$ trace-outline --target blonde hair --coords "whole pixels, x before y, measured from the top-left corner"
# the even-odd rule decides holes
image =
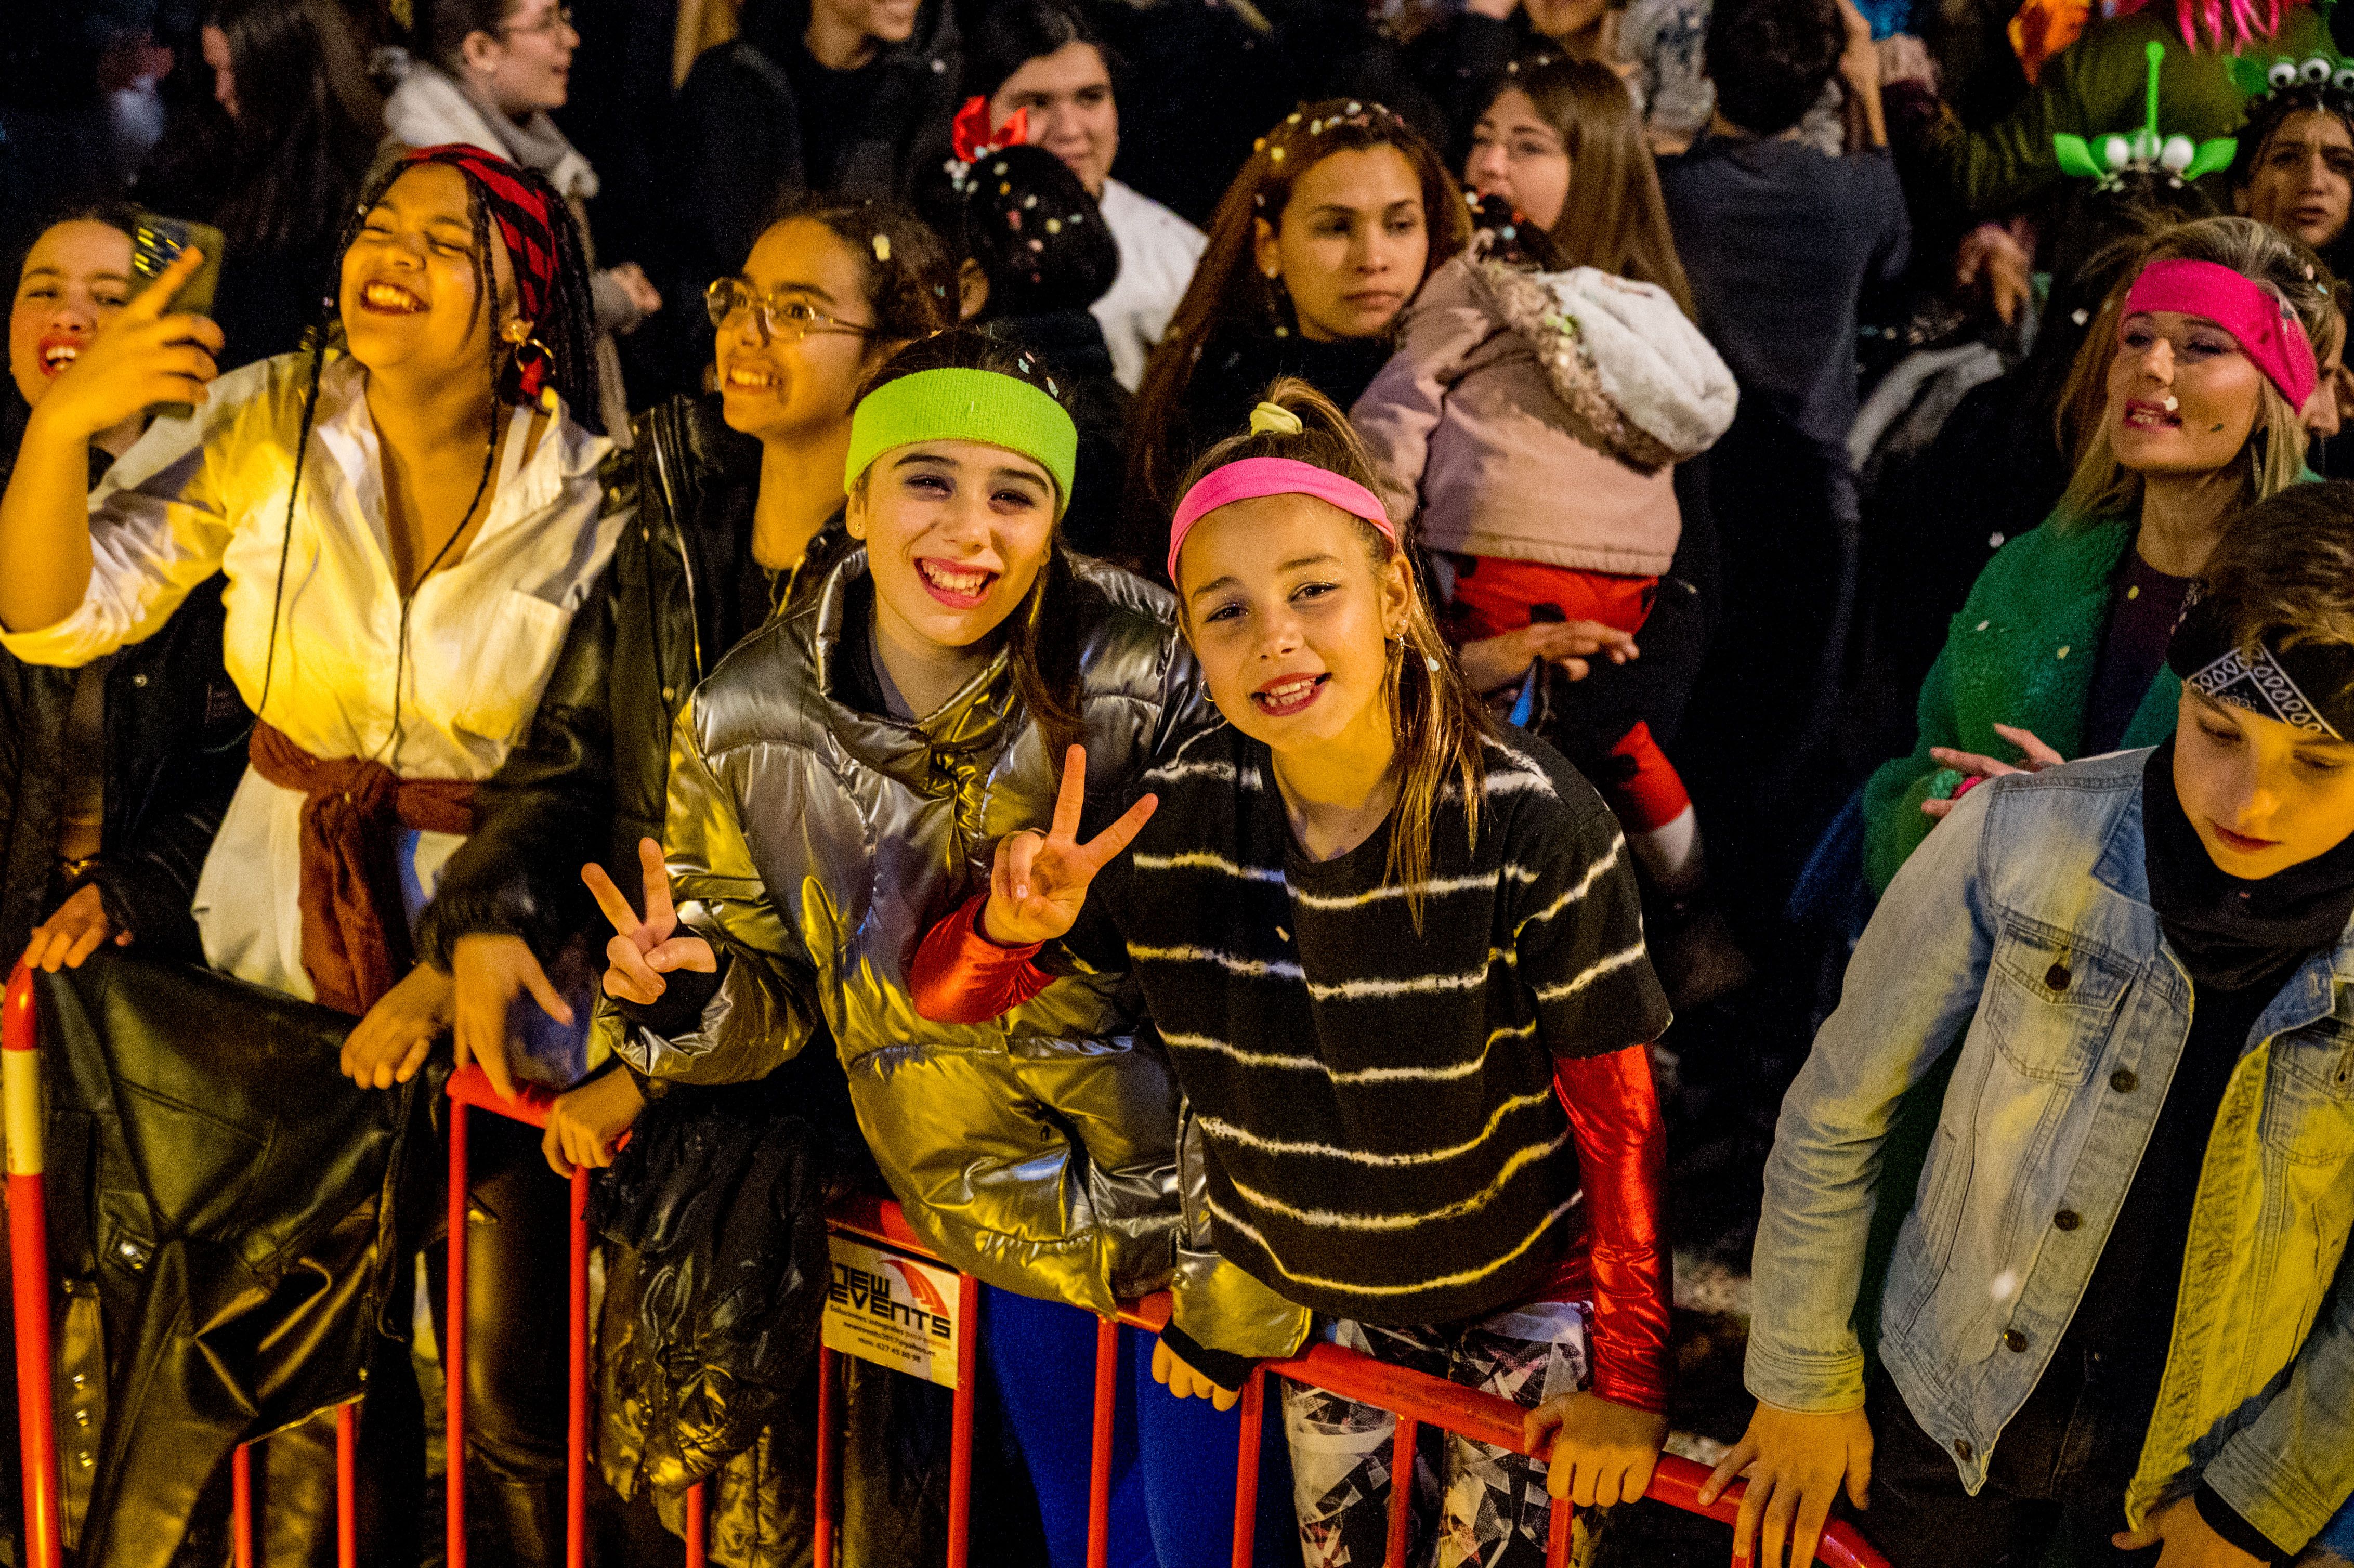
[[[1409,601],[1385,682],[1385,695],[1397,749],[1398,789],[1384,876],[1403,885],[1415,929],[1422,929],[1421,885],[1428,878],[1433,820],[1451,783],[1462,793],[1469,843],[1475,849],[1485,790],[1483,746],[1494,730],[1488,709],[1464,679],[1437,628],[1408,560],[1405,563]],[[1305,380],[1285,376],[1269,387],[1263,399],[1297,416],[1301,428],[1296,433],[1269,430],[1238,434],[1220,442],[1193,463],[1179,493],[1215,468],[1244,459],[1269,457],[1305,461],[1375,490],[1375,464],[1343,413]],[[1405,547],[1360,519],[1356,524],[1376,575],[1405,556]],[[1181,615],[1190,641],[1193,630],[1181,593]]]
[[[2054,522],[2072,527],[2138,513],[2143,477],[2118,462],[2111,438],[2106,386],[2132,282],[2149,263],[2172,258],[2202,260],[2228,267],[2279,297],[2294,313],[2310,344],[2325,343],[2331,313],[2329,273],[2309,249],[2266,226],[2247,218],[2218,217],[2179,225],[2150,238],[2123,241],[2139,253],[2104,302],[2073,367],[2061,404],[2061,438],[2075,450],[2075,470],[2054,511]],[[2258,414],[2248,441],[2243,502],[2264,501],[2299,481],[2304,470],[2307,437],[2298,410],[2267,377],[2260,384]]]

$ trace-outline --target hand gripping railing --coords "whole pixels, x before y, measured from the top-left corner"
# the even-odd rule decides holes
[[[42,1116],[35,1008],[28,973],[20,966],[10,980],[0,1021],[0,1125],[5,1127],[27,1568],[61,1568],[58,1457],[51,1393],[50,1312],[41,1151]],[[1232,1563],[1246,1568],[1253,1557],[1259,1465],[1270,1373],[1394,1413],[1394,1475],[1409,1476],[1420,1428],[1426,1425],[1522,1453],[1522,1410],[1511,1402],[1320,1341],[1292,1360],[1261,1365],[1243,1389]],[[468,1115],[475,1107],[544,1128],[555,1097],[535,1087],[511,1100],[501,1097],[476,1066],[451,1077],[448,1302],[445,1346],[448,1568],[464,1568],[464,1313]],[[566,1568],[587,1568],[586,1497],[590,1436],[588,1171],[577,1169],[571,1181]],[[1159,1331],[1169,1319],[1165,1292],[1098,1321],[1093,1414],[1087,1564],[1100,1568],[1108,1555],[1119,1326]],[[970,1550],[979,1282],[960,1274],[957,1311],[962,1325],[951,1430],[948,1568],[965,1568]],[[818,1568],[835,1568],[840,1537],[835,1351],[820,1349],[815,1542]],[[837,1205],[829,1217],[833,1231],[930,1259],[932,1255],[895,1203],[865,1197]],[[1707,1469],[1670,1455],[1660,1459],[1647,1496],[1670,1507],[1732,1523],[1743,1492],[1738,1485],[1706,1509],[1697,1500]],[[338,1562],[355,1563],[353,1404],[338,1408]],[[232,1533],[237,1568],[253,1568],[249,1457],[241,1446],[232,1457]],[[1818,1557],[1829,1568],[1887,1568],[1848,1522],[1834,1520],[1823,1536]],[[705,1489],[689,1489],[684,1504],[685,1568],[705,1568]],[[1392,1487],[1386,1561],[1404,1563],[1412,1487]],[[1572,1510],[1553,1510],[1547,1563],[1567,1562]]]

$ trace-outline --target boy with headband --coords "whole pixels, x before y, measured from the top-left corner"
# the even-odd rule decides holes
[[[1843,998],[1787,1100],[1767,1171],[1747,1373],[1758,1413],[1702,1499],[1747,1474],[1735,1552],[1764,1529],[1764,1562],[1807,1563],[1837,1492],[1864,1510],[1861,1528],[1899,1568],[2034,1561],[2060,1536],[2079,1563],[2210,1568],[2289,1561],[2323,1531],[2354,1489],[2354,1298],[2337,1279],[2354,1210],[2354,485],[2298,485],[2250,509],[2227,532],[2168,653],[2181,684],[2177,735],[2166,744],[1998,779],[1970,793],[1898,874],[1853,956]],[[1917,1186],[1885,1160],[1896,1103],[1949,1056],[1953,1073]],[[1883,1284],[1866,1277],[1866,1242],[1876,1205],[1905,1210]],[[1853,1327],[1878,1295],[1876,1359]]]

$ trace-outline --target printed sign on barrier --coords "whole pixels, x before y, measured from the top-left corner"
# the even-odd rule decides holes
[[[953,1270],[836,1234],[830,1236],[831,1277],[822,1327],[824,1347],[953,1389],[957,1384],[958,1350],[962,1336],[971,1329],[958,1318],[959,1277]]]

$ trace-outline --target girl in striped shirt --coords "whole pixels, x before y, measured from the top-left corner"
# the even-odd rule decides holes
[[[1140,981],[1187,1097],[1188,1190],[1225,1256],[1307,1310],[1336,1342],[1519,1401],[1533,1440],[1553,1433],[1549,1464],[1451,1437],[1433,1441],[1417,1467],[1418,1561],[1542,1563],[1551,1496],[1606,1506],[1644,1492],[1664,1434],[1667,1269],[1655,1216],[1662,1139],[1646,1048],[1669,1021],[1643,946],[1636,891],[1617,823],[1587,782],[1538,739],[1492,724],[1445,654],[1393,525],[1370,491],[1371,464],[1339,410],[1303,383],[1280,381],[1241,435],[1204,457],[1174,518],[1168,565],[1186,631],[1223,719],[1144,777],[1160,803],[1124,859],[1119,834],[1077,842],[1085,758],[1073,747],[1053,829],[1002,841],[991,886],[928,935],[913,974],[917,1007],[939,1020],[985,1019],[1038,995],[1060,975],[1126,967]],[[1381,1560],[1392,1418],[1323,1392],[1289,1388],[1285,1398],[1302,1541],[1310,1565]],[[1156,1375],[1176,1393],[1230,1401],[1250,1364],[1172,1326],[1156,1350]]]

